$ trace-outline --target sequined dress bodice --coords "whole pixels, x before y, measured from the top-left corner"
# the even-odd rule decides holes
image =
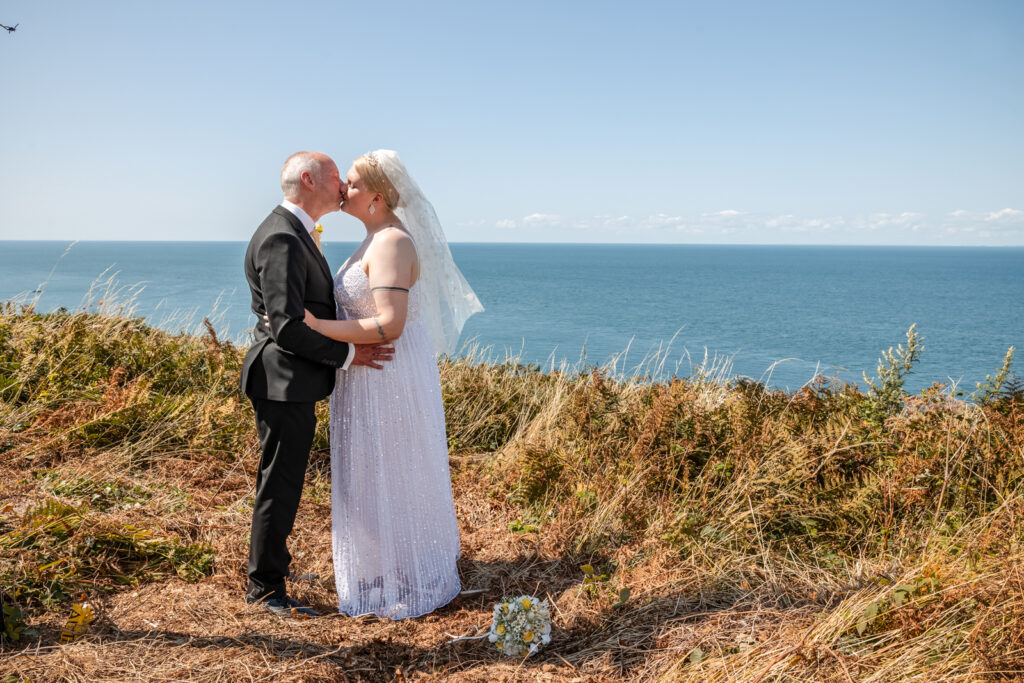
[[[369,287],[369,282],[360,259],[344,266],[340,269],[335,279],[335,295],[336,301],[345,319],[355,319],[373,317],[378,312]],[[414,284],[409,292],[407,319],[407,324],[419,319],[420,304],[418,287]]]

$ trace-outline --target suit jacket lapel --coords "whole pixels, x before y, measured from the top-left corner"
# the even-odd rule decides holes
[[[274,212],[286,218],[291,226],[296,230],[302,240],[320,266],[322,271],[333,286],[333,275],[325,258],[310,234],[302,223],[299,218],[283,207],[279,206],[274,209]]]

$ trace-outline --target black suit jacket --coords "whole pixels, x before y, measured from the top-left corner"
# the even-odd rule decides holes
[[[333,294],[333,276],[326,261],[310,235],[297,217],[282,206],[277,206],[258,227],[247,248],[244,266],[252,297],[252,310],[257,317],[254,333],[255,341],[246,354],[241,373],[241,389],[250,397],[280,401],[303,402],[322,400],[334,389],[335,368],[344,364],[350,349],[349,344],[332,340],[314,331],[303,322],[305,308],[321,319],[335,319],[337,310]],[[270,328],[264,325],[263,315],[269,315]]]

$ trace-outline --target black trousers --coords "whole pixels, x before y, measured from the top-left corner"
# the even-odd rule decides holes
[[[284,402],[252,398],[262,453],[257,476],[249,555],[247,599],[251,601],[267,597],[277,598],[286,596],[285,578],[288,574],[291,557],[287,549],[286,539],[292,530],[302,492],[307,465],[316,427],[315,402]]]

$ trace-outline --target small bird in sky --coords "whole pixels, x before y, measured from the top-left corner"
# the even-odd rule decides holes
[[[8,34],[15,32],[18,27],[21,24],[16,24],[12,27],[1,24],[0,23],[0,28],[7,30]]]

